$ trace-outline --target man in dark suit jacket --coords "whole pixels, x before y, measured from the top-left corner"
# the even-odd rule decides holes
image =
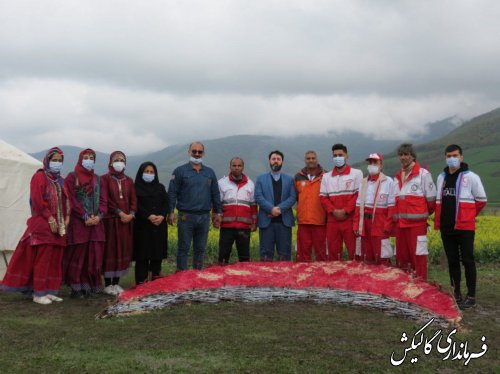
[[[269,163],[271,168],[271,172],[260,175],[257,179],[255,189],[255,200],[259,206],[258,220],[260,244],[260,261],[272,261],[274,257],[274,249],[277,249],[279,260],[291,261],[291,255],[292,229],[294,225],[294,220],[292,208],[296,201],[296,193],[293,178],[280,172],[283,163],[284,157],[283,153],[277,150],[269,153]]]

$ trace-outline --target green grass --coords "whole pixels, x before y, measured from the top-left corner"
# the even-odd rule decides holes
[[[385,315],[380,312],[361,308],[301,303],[242,304],[236,303],[225,303],[210,305],[192,304],[130,317],[95,320],[94,315],[103,309],[112,299],[104,296],[83,300],[71,300],[66,289],[63,293],[65,300],[60,304],[40,306],[19,295],[0,293],[0,367],[3,373],[63,373],[67,372],[90,373],[101,372],[112,373],[161,372],[190,373],[326,373],[334,372],[371,373],[405,372],[412,368],[429,373],[451,373],[468,369],[478,373],[498,372],[500,361],[498,357],[499,338],[500,272],[495,264],[479,266],[478,305],[475,309],[465,311],[457,341],[468,340],[470,352],[480,352],[480,336],[486,336],[489,349],[486,355],[464,367],[463,361],[442,361],[442,357],[432,353],[427,357],[418,349],[419,362],[413,366],[408,360],[400,367],[394,369],[390,364],[390,354],[395,351],[398,358],[408,344],[402,344],[399,339],[404,330],[411,337],[423,324]],[[429,272],[430,279],[448,288],[447,270],[442,265],[432,265]],[[126,287],[131,284],[130,274],[124,281]],[[172,269],[173,265],[169,260],[164,270]],[[433,333],[438,327],[433,327],[428,334]]]
[[[465,311],[457,340],[468,340],[471,352],[480,352],[480,336],[486,335],[489,349],[486,355],[464,367],[462,361],[442,361],[443,356],[433,354],[426,356],[418,349],[419,362],[413,366],[408,360],[400,367],[394,369],[389,362],[391,352],[402,353],[406,346],[399,341],[403,330],[411,337],[423,324],[385,315],[381,312],[361,308],[303,303],[284,303],[252,304],[224,303],[212,305],[191,304],[160,311],[129,317],[95,320],[94,316],[112,302],[112,298],[104,296],[83,300],[70,299],[68,290],[63,288],[64,303],[41,307],[21,295],[0,293],[0,373],[93,373],[97,372],[114,373],[159,372],[192,373],[328,373],[332,372],[365,373],[405,372],[412,368],[428,373],[453,373],[468,369],[478,373],[500,373],[499,347],[500,341],[500,274],[498,256],[500,245],[500,217],[479,217],[476,241],[476,258],[482,262],[478,264],[478,307]],[[450,291],[446,264],[438,233],[433,231],[430,235],[429,278]],[[175,269],[176,228],[169,227],[170,258],[164,262],[164,273],[172,273]],[[211,229],[205,264],[217,263],[218,231]],[[251,254],[254,260],[258,258],[258,233],[252,233]],[[133,284],[132,274],[128,274],[121,283],[126,288]]]

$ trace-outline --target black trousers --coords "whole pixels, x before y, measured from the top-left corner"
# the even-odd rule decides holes
[[[146,281],[148,277],[148,272],[151,271],[153,277],[160,275],[161,270],[162,260],[137,260],[135,263],[135,278],[136,284],[140,284]]]
[[[242,262],[249,261],[250,259],[249,251],[250,243],[250,229],[222,228],[220,229],[219,246],[219,264],[228,263],[231,254],[232,246],[235,241],[238,254],[239,261]]]
[[[475,234],[475,231],[465,230],[456,230],[449,233],[440,232],[443,244],[448,260],[449,272],[451,284],[454,289],[455,294],[459,294],[461,289],[460,285],[461,279],[461,269],[460,260],[464,266],[466,283],[468,291],[467,295],[475,298],[476,284],[476,268],[473,251]]]

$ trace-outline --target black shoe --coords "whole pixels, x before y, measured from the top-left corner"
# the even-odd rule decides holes
[[[454,296],[454,298],[457,304],[461,304],[463,301],[463,299],[461,293],[455,293]]]
[[[476,305],[475,298],[473,297],[467,296],[465,300],[461,305],[461,308],[464,309],[470,308],[475,306]]]
[[[80,299],[84,298],[84,296],[83,291],[79,291],[73,290],[72,289],[70,297],[76,299]]]

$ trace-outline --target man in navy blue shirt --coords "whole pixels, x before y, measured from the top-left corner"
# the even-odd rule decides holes
[[[178,211],[178,237],[177,270],[187,270],[189,249],[193,241],[193,269],[202,269],[210,223],[210,211],[215,210],[214,227],[220,227],[222,208],[216,175],[212,169],[203,165],[204,145],[200,142],[195,142],[190,144],[188,152],[190,156],[189,162],[176,168],[173,173],[170,182],[168,191],[169,209],[168,223],[172,225],[175,223],[175,207]]]

